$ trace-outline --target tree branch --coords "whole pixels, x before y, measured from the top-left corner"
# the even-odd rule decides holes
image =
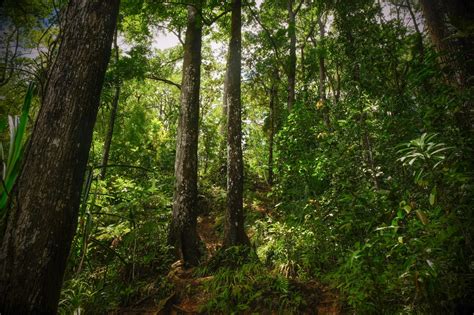
[[[260,26],[264,31],[266,34],[275,53],[277,60],[280,65],[285,71],[285,68],[281,60],[279,50],[277,45],[271,33],[270,32],[263,24],[260,20],[256,12],[249,6],[249,9],[252,15]]]
[[[181,90],[181,85],[177,83],[167,79],[158,77],[152,74],[146,76],[146,78],[151,80],[160,81],[174,86],[180,90]]]
[[[210,20],[206,20],[206,19],[203,14],[202,16],[203,22],[208,26],[210,26],[223,16],[230,12],[232,10],[230,9],[225,9],[225,10],[216,16],[215,16]]]
[[[304,3],[304,0],[301,0],[297,7],[293,12],[294,15],[296,16],[301,8],[303,3]]]

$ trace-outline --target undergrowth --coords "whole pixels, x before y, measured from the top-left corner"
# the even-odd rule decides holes
[[[254,250],[241,247],[233,247],[219,251],[210,262],[197,270],[197,274],[202,275],[213,274],[212,279],[205,283],[204,287],[210,298],[200,311],[207,313],[219,313],[234,314],[244,312],[275,311],[279,313],[297,313],[303,311],[307,305],[305,300],[295,282],[275,272],[271,272],[258,258]]]

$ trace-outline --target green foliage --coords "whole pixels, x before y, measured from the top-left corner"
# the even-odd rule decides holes
[[[316,252],[314,249],[316,247],[317,239],[313,231],[306,228],[302,222],[292,222],[289,220],[286,222],[275,222],[270,218],[265,221],[255,221],[255,227],[256,233],[254,237],[254,241],[257,248],[257,253],[260,259],[265,262],[267,266],[274,270],[286,278],[297,278],[306,279],[310,278],[315,268],[314,264]]]
[[[472,170],[463,157],[469,152],[455,119],[456,108],[464,101],[466,94],[455,93],[444,82],[432,51],[426,50],[425,59],[420,61],[408,31],[399,21],[377,21],[377,7],[367,1],[335,4],[335,29],[324,40],[327,71],[329,78],[328,98],[321,102],[316,90],[311,90],[311,82],[317,82],[318,76],[308,74],[307,94],[301,93],[296,105],[282,125],[277,137],[277,182],[272,193],[280,202],[274,210],[272,218],[256,222],[254,239],[260,257],[273,269],[300,279],[316,277],[336,288],[353,312],[366,314],[393,313],[432,313],[449,312],[456,300],[472,300],[473,288],[472,248],[468,245],[472,235]],[[304,57],[308,71],[318,72],[319,66],[316,53]],[[340,83],[341,95],[335,93]]]
[[[66,315],[68,314],[79,313],[83,310],[84,301],[91,300],[97,292],[94,292],[91,288],[86,279],[76,278],[70,280],[64,284],[65,289],[62,290],[60,299],[58,307],[58,313]]]
[[[401,148],[398,152],[401,156],[398,160],[404,164],[402,165],[413,167],[419,171],[415,174],[416,181],[420,182],[423,176],[423,172],[434,170],[446,160],[445,152],[453,148],[452,147],[448,147],[443,143],[435,143],[436,134],[431,134],[423,133],[420,137],[400,146]]]
[[[81,217],[76,238],[70,259],[73,275],[63,289],[65,313],[71,307],[75,308],[80,307],[89,312],[101,313],[122,305],[127,305],[148,296],[158,301],[170,294],[171,286],[165,277],[171,264],[170,248],[166,246],[169,198],[158,191],[159,183],[154,179],[150,179],[149,185],[138,184],[134,181],[120,176],[111,176],[109,181],[94,181],[89,194],[89,201]],[[87,285],[88,291],[84,290],[84,286],[78,286],[78,282]],[[87,292],[91,294],[81,294]]]
[[[246,225],[254,248],[231,248],[220,251],[196,273],[213,276],[205,287],[210,298],[202,311],[212,313],[266,312],[301,313],[308,306],[297,283],[316,280],[336,289],[351,312],[361,314],[448,313],[456,300],[472,301],[474,293],[473,210],[472,141],[458,123],[461,108],[472,99],[472,88],[459,89],[446,82],[458,75],[439,66],[440,55],[428,45],[428,36],[418,34],[411,22],[407,24],[407,5],[388,1],[303,1],[296,17],[298,55],[296,103],[290,113],[286,108],[289,39],[287,1],[265,1],[258,8],[253,2],[244,7],[242,91],[243,142],[248,212]],[[82,197],[78,229],[72,248],[59,312],[106,313],[147,299],[158,301],[169,296],[173,289],[165,277],[173,258],[166,243],[174,181],[174,166],[180,91],[161,80],[180,82],[183,50],[181,45],[165,50],[156,49],[156,35],[164,30],[184,38],[187,6],[165,2],[124,0],[119,17],[119,62],[111,61],[104,86]],[[226,64],[219,47],[228,40],[229,14],[218,20],[216,26],[204,26],[199,143],[199,194],[210,203],[205,214],[221,213],[226,205],[225,131],[221,105]],[[38,56],[4,59],[7,66],[22,68],[22,73],[1,72],[1,114],[19,112],[18,94],[27,73],[45,80],[46,70],[54,59],[57,35],[56,18],[50,3],[35,0],[21,8],[7,0],[8,26],[20,25],[18,35],[28,34],[19,47],[42,47]],[[17,128],[12,125],[10,147],[5,163],[0,209],[5,207],[7,195],[18,173],[26,134],[25,130],[31,93],[29,89]],[[121,90],[106,179],[98,179],[110,116],[110,107],[118,83]],[[203,16],[207,22],[224,13],[228,5],[215,0],[204,2]],[[11,29],[5,46],[14,47],[16,27]],[[259,185],[268,181],[269,167],[273,166],[273,188]],[[214,228],[222,233],[222,216],[216,217]],[[7,120],[0,122],[3,142],[6,137]],[[27,17],[18,10],[39,11],[34,17]],[[270,98],[275,88],[274,108],[270,109]],[[416,17],[421,13],[417,4],[412,6]],[[326,23],[323,36],[318,21]],[[258,209],[256,198],[266,204]],[[271,143],[274,161],[269,161]]]
[[[24,101],[20,117],[14,116],[9,116],[8,118],[10,135],[10,140],[8,152],[8,156],[6,159],[5,157],[3,146],[0,142],[0,149],[3,167],[1,180],[2,184],[0,188],[0,217],[3,217],[5,209],[7,205],[9,194],[19,174],[21,165],[21,159],[25,148],[26,130],[28,120],[28,116],[33,96],[34,85],[30,82]]]
[[[209,301],[202,308],[202,312],[221,312],[233,314],[250,311],[254,312],[271,310],[280,313],[294,313],[305,309],[305,301],[296,288],[288,279],[280,275],[269,273],[265,266],[253,254],[249,256],[248,249],[231,248],[219,254],[219,261],[223,263],[221,267],[214,273],[212,279],[205,284],[205,289],[210,297]],[[245,262],[241,261],[243,256],[246,256]]]
[[[157,302],[169,296],[173,288],[166,277],[173,258],[167,242],[167,235],[173,189],[173,178],[176,126],[174,120],[176,116],[176,95],[162,86],[158,86],[135,79],[123,80],[116,126],[114,132],[107,176],[103,181],[99,178],[103,149],[109,110],[105,105],[96,125],[83,195],[78,228],[71,252],[66,282],[63,291],[64,300],[63,307],[65,314],[70,309],[80,307],[87,313],[100,314],[139,302],[144,299]],[[76,283],[82,281],[92,294],[79,294]],[[105,104],[110,100],[105,89],[103,99]]]
[[[285,124],[280,131],[277,138],[278,148],[279,146],[278,158],[280,161],[280,167],[277,171],[282,175],[279,184],[282,191],[284,190],[286,196],[294,198],[307,198],[311,195],[319,193],[323,187],[327,184],[327,177],[324,170],[327,160],[323,157],[317,155],[319,144],[327,136],[327,132],[323,131],[319,125],[314,123],[318,118],[319,114],[316,109],[308,104],[297,103],[295,107],[294,111],[290,114]]]

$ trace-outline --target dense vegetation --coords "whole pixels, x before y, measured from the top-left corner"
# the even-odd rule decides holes
[[[473,150],[474,4],[467,0],[360,0],[190,1],[186,2],[113,0],[87,1],[0,1],[1,44],[0,79],[0,152],[3,165],[0,207],[0,314],[72,313],[80,309],[91,314],[149,309],[186,311],[186,306],[205,313],[253,312],[390,314],[407,313],[433,314],[472,311],[474,298],[474,221]],[[159,48],[165,34],[178,37],[178,44],[166,49]]]

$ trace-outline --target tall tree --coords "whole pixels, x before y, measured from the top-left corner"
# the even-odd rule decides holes
[[[326,101],[326,68],[325,63],[324,54],[320,48],[320,52],[318,57],[319,69],[319,81],[318,90],[319,98],[323,107],[323,116],[326,127],[330,128],[329,111],[328,105]],[[318,21],[320,40],[320,45],[324,44],[325,34],[325,23],[322,17],[322,12],[318,16]]]
[[[289,53],[287,73],[288,83],[288,111],[292,111],[291,110],[295,102],[296,75],[296,66],[297,62],[296,53],[296,16],[302,5],[304,1],[300,1],[300,2],[295,9],[294,5],[294,0],[287,0],[288,20],[288,25],[289,49]]]
[[[278,85],[279,75],[278,68],[275,66],[274,68],[272,81],[269,93],[270,94],[269,109],[269,141],[268,164],[268,184],[273,186],[274,180],[273,172],[274,162],[274,138],[276,131],[276,111],[278,104]]]
[[[97,1],[71,0],[65,8],[61,35],[62,41],[54,66],[50,70],[48,84],[45,89],[44,100],[33,130],[28,150],[24,158],[24,164],[11,200],[6,229],[3,235],[0,253],[0,314],[55,314],[57,306],[66,263],[77,222],[77,216],[82,186],[105,72],[110,57],[111,45],[119,7],[119,0],[103,0]]]
[[[447,66],[452,65],[453,58],[451,59],[455,50],[454,43],[453,39],[448,38],[449,34],[445,22],[445,15],[442,8],[441,3],[437,0],[420,0],[420,4],[423,11],[424,16],[431,40],[438,51],[442,53],[441,58],[441,62]]]
[[[183,71],[181,89],[181,102],[176,149],[175,174],[175,189],[173,201],[173,219],[170,232],[170,240],[186,264],[195,265],[199,263],[198,237],[196,229],[197,209],[197,174],[198,160],[197,153],[198,149],[199,117],[199,103],[202,27],[202,12],[201,1],[196,1],[195,5],[188,5],[188,18],[184,49]]]
[[[474,37],[473,33],[474,5],[472,1],[464,0],[455,0],[443,2],[436,0],[420,0],[421,6],[429,33],[431,39],[436,49],[440,54],[440,60],[443,67],[447,69],[449,74],[448,79],[450,83],[461,90],[465,90],[471,88],[474,75]],[[457,120],[467,140],[472,143],[472,133],[474,129],[473,101],[467,101],[462,104]]]
[[[227,112],[227,202],[223,247],[245,244],[249,243],[244,227],[243,200],[243,168],[242,145],[241,106],[241,15],[242,0],[233,0],[232,5],[231,30],[227,66],[227,76],[226,80],[227,84],[226,92]]]
[[[104,144],[104,148],[103,153],[101,174],[100,175],[101,179],[105,179],[110,152],[117,113],[120,96],[121,89],[121,85],[119,79],[115,77],[115,88],[114,95],[112,101],[112,105],[106,137]],[[116,28],[115,32],[114,41],[115,63],[118,64],[119,60],[119,49],[117,39],[118,41],[118,29]]]

